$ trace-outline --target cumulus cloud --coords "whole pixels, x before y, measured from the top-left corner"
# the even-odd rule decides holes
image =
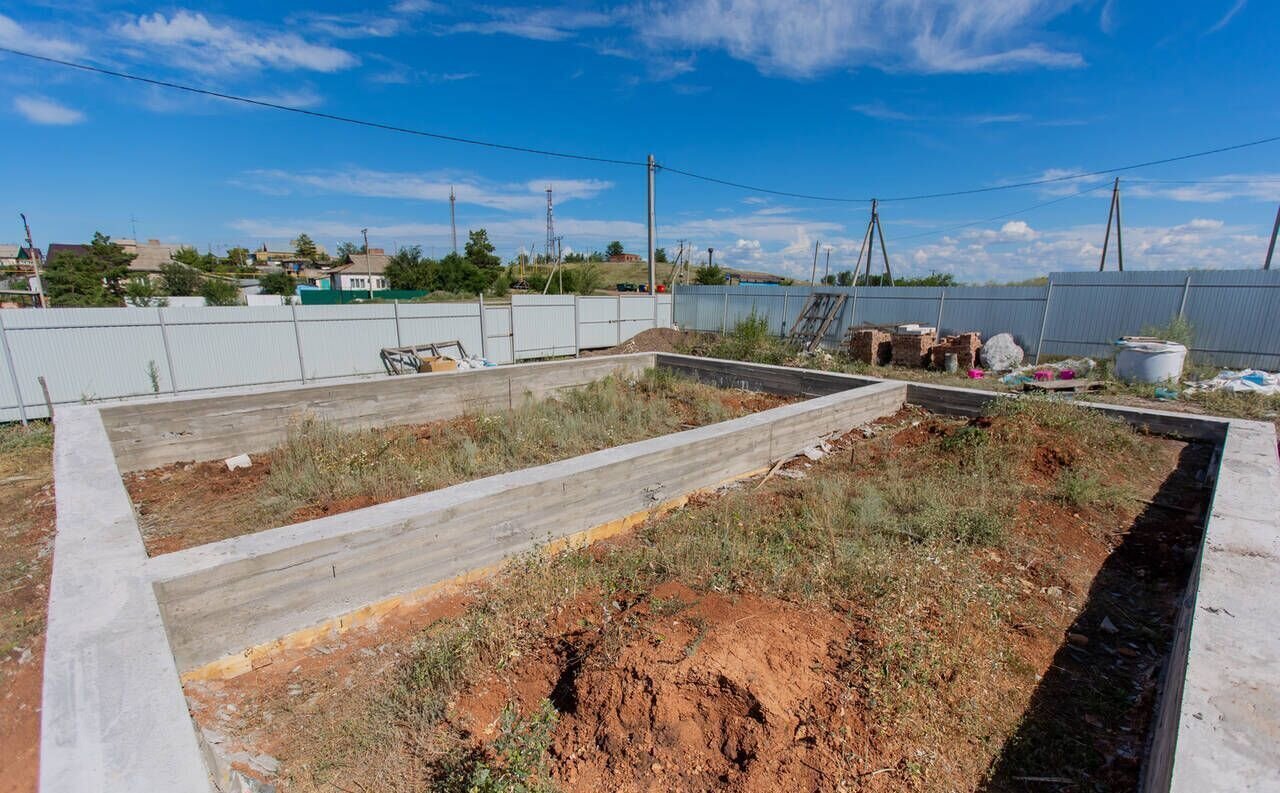
[[[819,0],[801,11],[790,0],[661,0],[647,7],[636,23],[637,35],[656,47],[719,48],[765,72],[805,78],[835,68],[870,66],[884,69],[931,73],[993,72],[1032,68],[1076,68],[1085,65],[1082,55],[1047,44],[1040,30],[1072,4],[1058,0]]]
[[[359,63],[354,55],[336,47],[310,42],[295,33],[265,32],[258,27],[236,22],[215,23],[202,13],[181,9],[168,16],[161,12],[136,17],[115,26],[115,32],[123,40],[147,47],[162,54],[177,65],[197,71],[210,72],[226,72],[265,69],[318,71],[328,73],[344,70]]]
[[[80,123],[86,119],[83,113],[54,101],[46,98],[34,96],[18,96],[13,99],[13,107],[19,114],[32,123],[44,125],[71,125]]]
[[[18,50],[33,52],[55,58],[73,58],[83,54],[83,48],[79,45],[61,38],[42,36],[35,31],[25,27],[6,15],[0,14],[0,46]]]

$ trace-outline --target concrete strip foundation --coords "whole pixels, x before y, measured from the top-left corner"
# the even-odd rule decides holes
[[[225,395],[154,400],[59,410],[55,449],[58,520],[45,661],[41,791],[55,793],[128,789],[202,791],[213,789],[181,691],[179,672],[215,667],[227,669],[271,643],[331,629],[396,602],[493,569],[506,558],[550,541],[625,527],[697,491],[761,469],[826,437],[895,411],[906,402],[951,415],[976,415],[998,395],[988,392],[666,354],[644,353],[452,373],[243,391]],[[623,370],[631,375],[656,364],[714,384],[815,397],[802,403],[358,510],[148,559],[119,472],[267,449],[280,443],[288,419],[303,412],[359,427],[428,421],[475,409],[500,410]],[[1193,578],[1163,692],[1144,782],[1145,791],[1260,790],[1280,787],[1274,748],[1280,729],[1275,682],[1280,669],[1280,632],[1274,606],[1280,578],[1277,519],[1280,467],[1272,425],[1097,405],[1137,427],[1215,443],[1221,451],[1220,473],[1197,576]]]

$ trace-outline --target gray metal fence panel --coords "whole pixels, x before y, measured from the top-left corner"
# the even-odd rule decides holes
[[[469,354],[479,355],[481,350],[480,310],[478,302],[460,302],[456,303],[399,303],[401,346],[406,346],[453,340],[461,341]],[[486,326],[485,332],[491,336],[495,334],[495,329]],[[490,319],[486,313],[486,324]]]
[[[939,333],[952,334],[978,330],[985,339],[1002,332],[1010,332],[1024,349],[1033,351],[1038,338],[1044,310],[1047,287],[949,287],[944,290],[942,319]]]
[[[1042,349],[1043,356],[1072,356],[1085,355],[1096,358],[1109,358],[1114,352],[1114,340],[1124,335],[1137,335],[1143,328],[1164,325],[1178,313],[1186,276],[1184,272],[1135,271],[1124,273],[1055,273],[1051,278],[1052,290]]]
[[[1251,367],[1273,371],[1280,370],[1280,270],[1265,271],[1199,271],[1190,273],[1184,317],[1193,328],[1192,360],[1231,367]]]
[[[226,307],[219,310],[185,307],[160,309],[173,365],[176,390],[185,391],[241,385],[298,382],[301,373],[291,307]],[[160,367],[166,367],[166,360],[160,359]]]
[[[656,324],[656,304],[654,300],[648,297],[619,297],[615,298],[618,302],[618,335],[619,343],[625,341],[646,330],[654,328]]]
[[[302,351],[307,380],[378,373],[383,368],[376,354],[380,348],[397,346],[395,313],[398,307],[389,304],[365,305],[317,305],[296,307]]]
[[[571,295],[512,295],[512,320],[515,360],[522,360],[575,354],[577,350],[575,322],[575,297]]]
[[[486,358],[490,361],[497,364],[506,364],[514,362],[513,344],[511,322],[511,305],[486,306],[485,311]]]
[[[579,346],[583,349],[594,349],[612,347],[620,342],[619,303],[617,297],[578,297]]]

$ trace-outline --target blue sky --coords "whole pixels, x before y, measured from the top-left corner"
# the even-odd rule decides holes
[[[320,111],[460,136],[634,161],[653,153],[666,166],[790,192],[855,197],[888,197],[985,187],[1166,157],[1280,134],[1280,73],[1273,60],[1280,4],[1249,0],[1155,2],[1039,0],[816,0],[701,0],[523,6],[402,0],[355,11],[341,3],[149,5],[34,1],[0,11],[0,46]],[[544,239],[544,187],[555,185],[557,230],[570,250],[600,249],[613,238],[640,252],[644,244],[645,176],[643,168],[539,157],[366,129],[184,94],[0,55],[0,105],[10,112],[0,131],[6,180],[0,242],[18,242],[25,210],[39,244],[85,240],[93,231],[209,246],[278,244],[303,231],[330,247],[367,226],[374,246],[418,244],[440,256],[448,249],[448,186],[456,188],[460,229],[486,227],[505,257]],[[896,272],[952,272],[963,281],[1013,280],[1061,270],[1096,268],[1109,199],[1109,176],[969,196],[883,204],[880,212]],[[1125,258],[1129,268],[1259,267],[1280,196],[1280,142],[1123,174]],[[832,247],[832,271],[853,267],[869,207],[759,194],[659,172],[658,243],[674,251],[680,239],[728,264],[807,277],[815,240]],[[1097,190],[1038,209],[1027,208],[1089,188]]]

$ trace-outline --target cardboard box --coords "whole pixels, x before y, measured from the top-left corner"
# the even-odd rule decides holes
[[[420,357],[420,363],[418,367],[418,373],[431,372],[457,371],[457,363],[455,360],[441,356],[432,356],[430,357]]]

